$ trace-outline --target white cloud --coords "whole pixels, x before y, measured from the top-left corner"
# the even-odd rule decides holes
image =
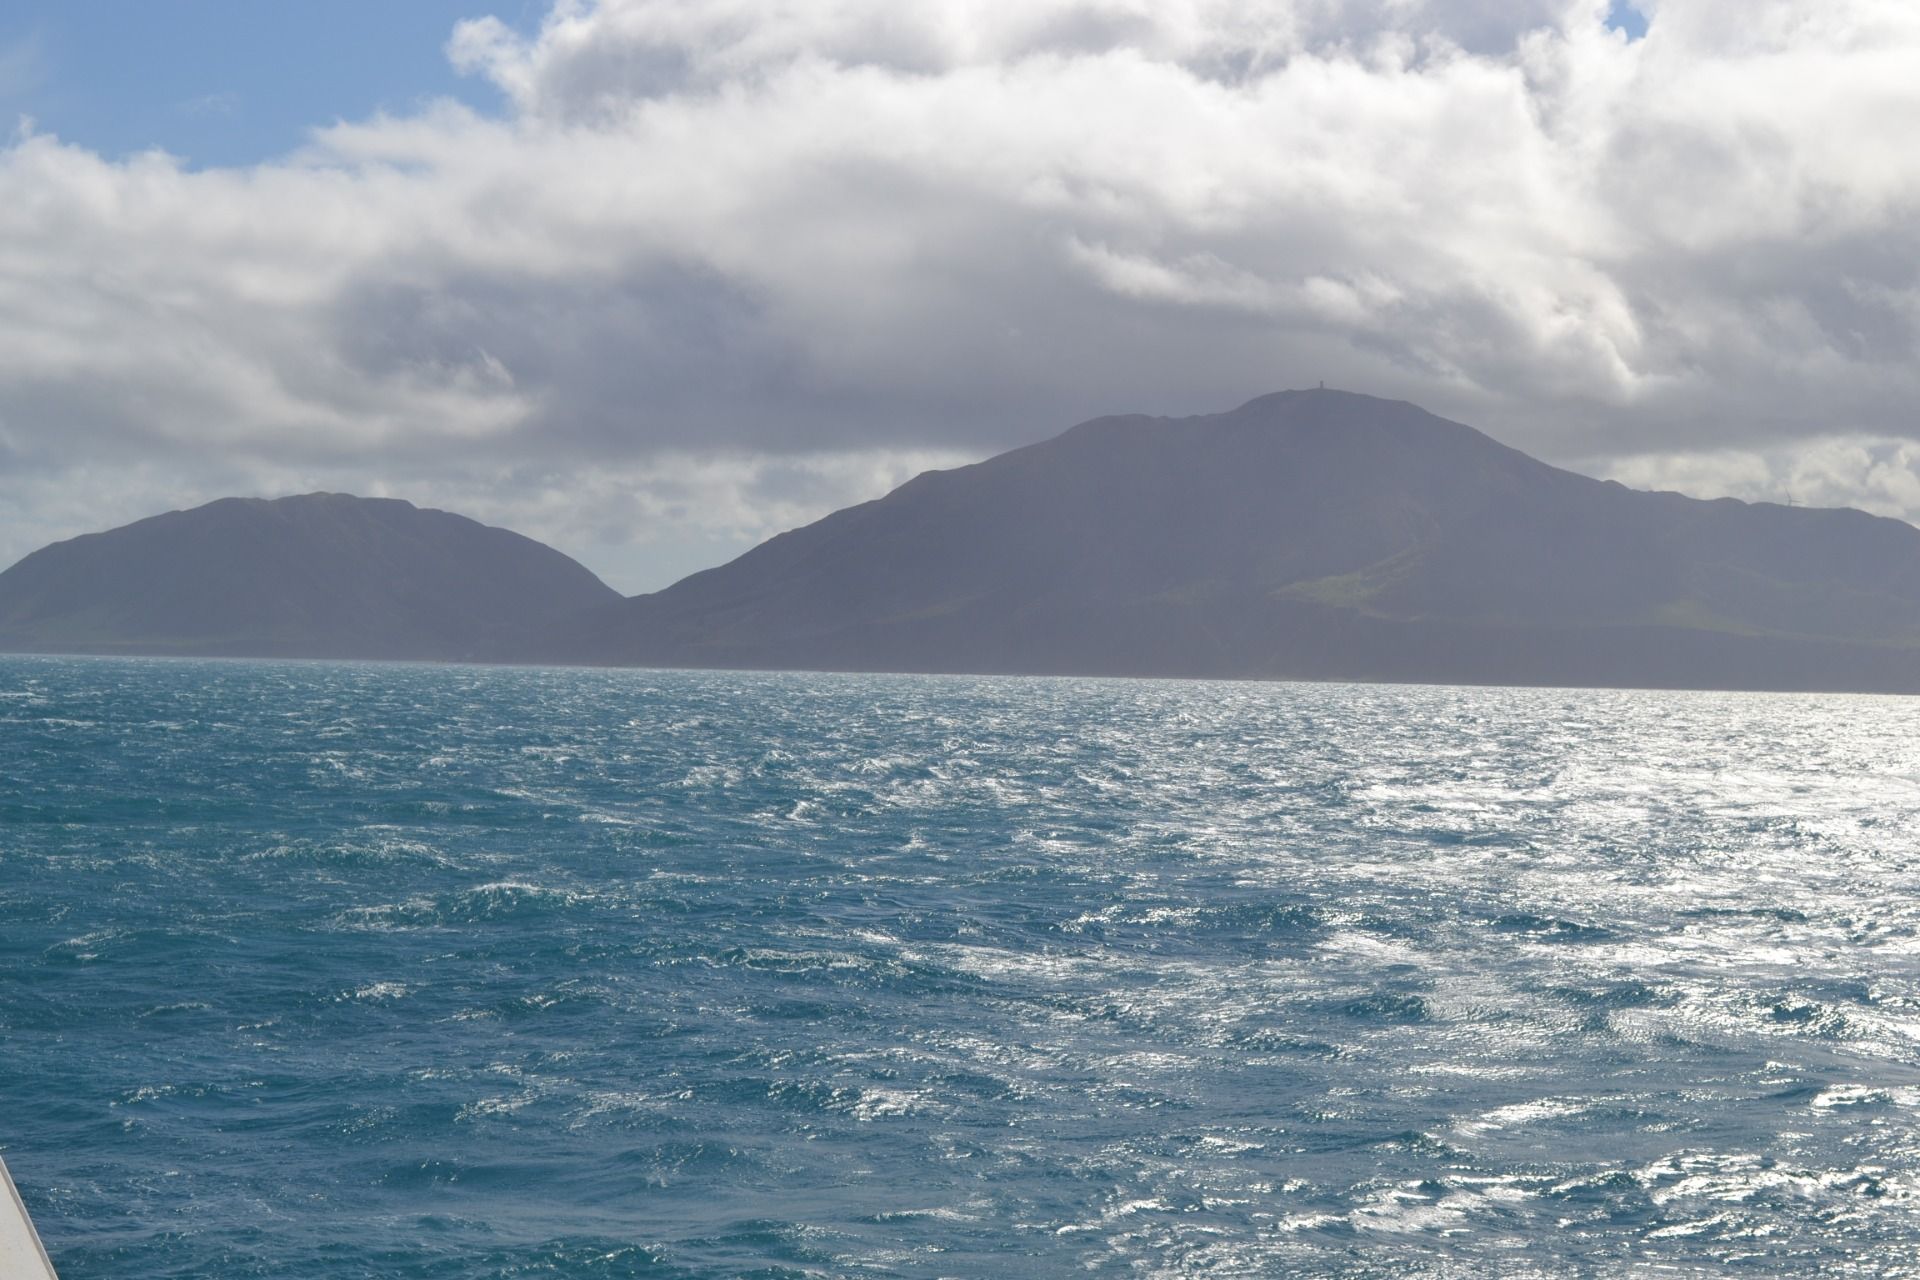
[[[1548,456],[1647,481],[1727,493],[1800,476],[1813,499],[1920,516],[1913,438],[1920,289],[1920,161],[1908,135],[1920,108],[1920,11],[1903,0],[1662,0],[1639,41],[1607,28],[1605,2],[1041,0],[1015,7],[976,0],[609,0],[560,3],[530,38],[481,17],[451,33],[449,57],[500,86],[512,106],[497,120],[452,105],[322,129],[303,153],[251,169],[190,171],[160,153],[115,162],[31,132],[0,150],[0,512],[0,552],[103,521],[77,493],[213,496],[209,484],[387,486],[588,548],[636,582],[647,547],[729,545],[867,495],[912,460],[976,456],[1106,411],[1196,412],[1314,380],[1415,399]],[[661,497],[683,481],[705,497]]]
[[[1788,447],[1724,450],[1715,452],[1642,455],[1601,465],[1607,477],[1638,488],[1658,488],[1697,493],[1705,491],[1752,501],[1814,506],[1852,506],[1878,514],[1911,520],[1920,509],[1920,443],[1911,440],[1853,436],[1838,436]]]

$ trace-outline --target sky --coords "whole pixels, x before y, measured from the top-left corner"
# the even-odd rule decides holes
[[[1412,400],[1556,463],[1643,487],[1920,515],[1920,5],[1893,0],[891,0],[11,1],[0,13],[0,564],[52,540],[228,495],[332,490],[405,497],[518,529],[577,556],[622,591],[650,590],[927,469],[974,460],[1108,412],[1213,413],[1272,390],[1318,384]]]

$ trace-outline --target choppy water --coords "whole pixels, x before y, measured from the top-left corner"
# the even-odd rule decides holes
[[[1579,1275],[1635,1272],[1920,1275],[1920,837],[1920,703],[1872,698],[0,659],[0,1142],[65,1279],[182,1277]]]

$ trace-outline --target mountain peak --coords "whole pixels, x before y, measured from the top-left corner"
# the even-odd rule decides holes
[[[1856,512],[1807,510],[1642,492],[1557,469],[1407,402],[1320,387],[1272,393],[1211,416],[1102,418],[971,466],[923,474],[880,499],[841,510],[653,595],[623,601],[574,561],[516,534],[399,500],[326,493],[221,501],[43,548],[0,575],[0,650],[607,662],[621,664],[897,671],[1399,680],[1438,682],[1920,691],[1920,529]]]
[[[454,660],[490,656],[516,638],[620,598],[579,563],[522,535],[396,499],[313,492],[281,498],[227,498],[42,548],[0,575],[0,650]]]
[[[1259,395],[1237,407],[1234,413],[1268,409],[1292,405],[1305,401],[1319,401],[1323,403],[1354,401],[1377,405],[1407,403],[1388,400],[1362,393],[1327,387],[1323,384],[1310,388],[1284,389]]]
[[[1255,419],[1370,427],[1415,423],[1442,423],[1448,421],[1409,401],[1384,398],[1362,393],[1321,386],[1312,388],[1282,390],[1258,396],[1225,413],[1210,416],[1228,420]]]
[[[924,475],[885,496],[778,537],[730,563],[609,611],[563,647],[576,659],[661,665],[1731,687],[1920,689],[1920,530],[1894,522],[1797,520],[1795,512],[1642,493],[1557,469],[1410,403],[1320,387],[1265,394],[1227,412],[1188,418],[1110,417],[966,468]]]
[[[419,507],[405,499],[386,497],[366,497],[337,491],[313,491],[305,493],[272,497],[227,498],[215,501],[237,503],[252,507],[283,510],[295,510],[305,508],[327,508],[342,509],[358,506],[374,509],[402,510],[415,511],[432,509]]]

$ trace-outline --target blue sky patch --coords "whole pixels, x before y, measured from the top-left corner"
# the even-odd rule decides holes
[[[1627,0],[1613,0],[1605,24],[1611,29],[1621,31],[1632,41],[1645,36],[1648,26],[1648,19],[1641,11]]]
[[[86,4],[8,6],[0,12],[0,123],[31,116],[36,129],[114,158],[158,147],[199,168],[250,164],[278,157],[305,144],[310,129],[342,120],[360,120],[378,112],[409,113],[433,98],[452,98],[480,111],[497,111],[501,96],[483,79],[457,75],[443,49],[457,21],[490,13],[517,28],[535,29],[548,5],[542,0],[330,0],[325,3],[261,3],[254,0],[94,0]]]

